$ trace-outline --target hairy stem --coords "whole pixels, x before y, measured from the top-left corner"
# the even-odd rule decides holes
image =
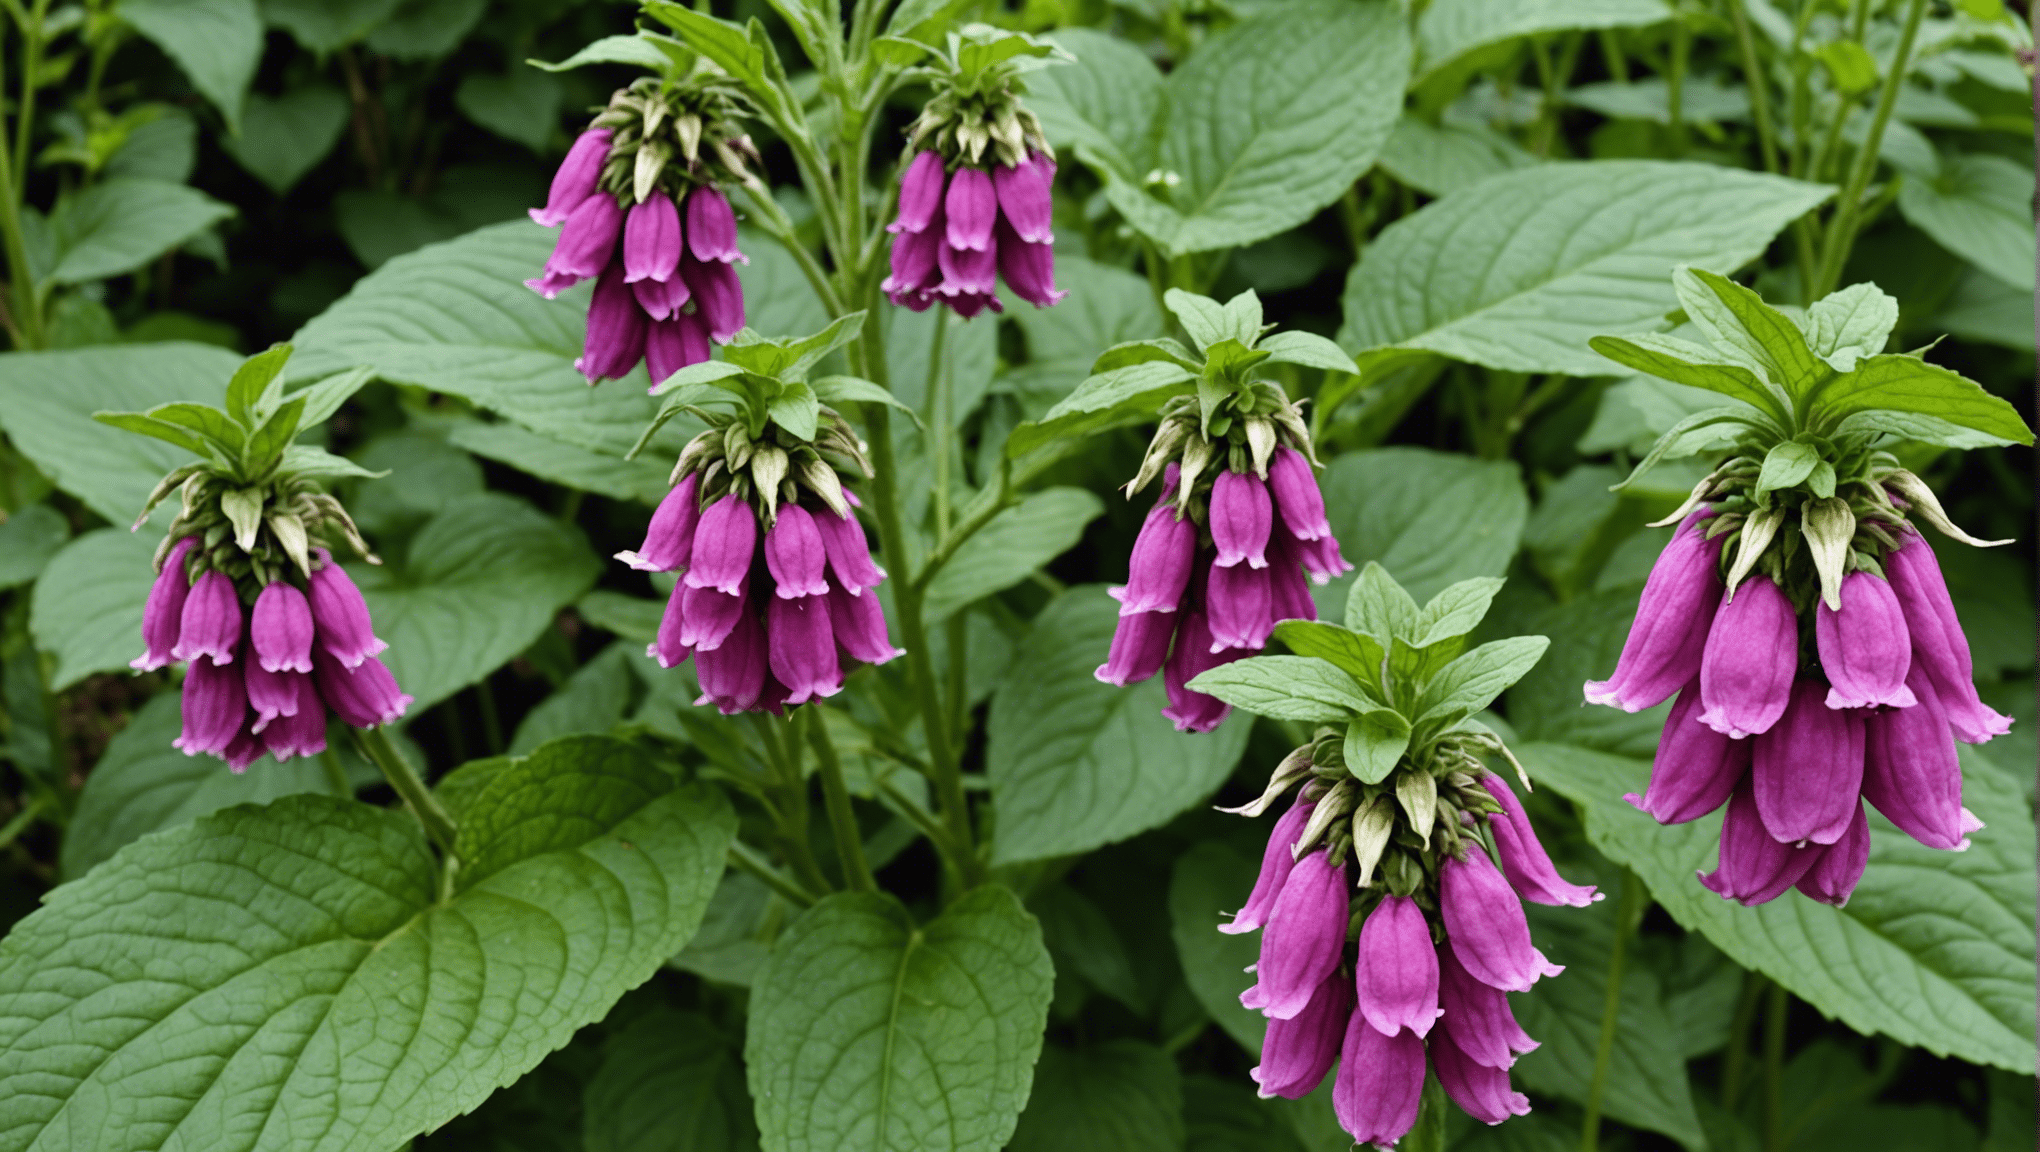
[[[425,783],[389,739],[383,727],[352,729],[358,747],[365,757],[373,763],[420,823],[428,837],[448,859],[457,859],[457,826]]]
[[[1835,216],[1827,230],[1818,279],[1809,291],[1808,300],[1818,299],[1833,290],[1853,245],[1859,223],[1862,197],[1877,167],[1882,138],[1893,113],[1927,4],[1925,0],[1911,0],[1900,40],[1874,110],[1872,122],[1841,195]]]

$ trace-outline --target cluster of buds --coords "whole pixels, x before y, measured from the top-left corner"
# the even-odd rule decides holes
[[[328,714],[356,727],[372,727],[399,719],[411,701],[377,655],[388,646],[376,636],[366,601],[323,542],[347,544],[371,563],[376,563],[341,503],[323,491],[313,475],[353,472],[352,466],[313,450],[284,448],[307,403],[301,398],[277,409],[273,401],[256,407],[253,434],[213,441],[218,430],[242,427],[236,416],[190,405],[166,406],[148,414],[107,414],[108,421],[180,443],[161,424],[188,421],[190,444],[216,458],[176,469],[156,488],[135,527],[174,492],[182,504],[155,555],[157,577],[146,601],[142,629],[145,651],[131,665],[141,671],[187,662],[182,689],[183,732],[173,743],[188,755],[207,753],[222,758],[238,773],[267,751],[281,761],[325,751]],[[290,351],[284,347],[251,360],[234,382],[260,388]],[[287,425],[260,461],[247,460],[268,430]]]
[[[685,445],[670,476],[672,487],[655,512],[641,547],[615,557],[641,572],[680,572],[649,654],[668,669],[693,657],[702,693],[696,704],[714,704],[723,714],[770,710],[835,695],[854,662],[881,664],[901,653],[891,645],[875,588],[886,576],[873,562],[863,528],[854,515],[857,498],[842,482],[839,468],[872,475],[863,442],[831,406],[816,403],[810,429],[788,428],[764,397],[793,385],[806,390],[796,366],[768,384],[753,376],[752,402],[734,413],[707,410],[686,401],[713,387],[693,384],[663,412],[688,411],[710,425]],[[785,345],[751,341],[749,333],[729,350],[730,359],[763,367],[784,362]],[[852,331],[861,312],[834,326],[833,332]],[[736,373],[725,363],[701,366]],[[727,390],[718,399],[735,402]]]
[[[1498,739],[1483,731],[1454,730],[1402,760],[1380,781],[1368,784],[1347,767],[1344,734],[1327,727],[1280,763],[1262,797],[1231,812],[1257,817],[1299,782],[1299,794],[1271,832],[1257,882],[1247,902],[1221,932],[1263,931],[1255,984],[1240,999],[1269,1019],[1260,1064],[1252,1071],[1262,1096],[1303,1097],[1339,1064],[1332,1100],[1341,1125],[1359,1142],[1390,1148],[1416,1123],[1427,1064],[1455,1104],[1490,1125],[1529,1111],[1528,1099],[1511,1087],[1509,1071],[1518,1056],[1538,1046],[1515,1021],[1506,997],[1562,970],[1534,947],[1521,901],[1580,907],[1601,897],[1560,877],[1511,788],[1484,767],[1482,755],[1508,755]]]
[[[1212,419],[1202,419],[1197,395],[1169,399],[1139,472],[1125,489],[1130,497],[1161,476],[1165,485],[1132,547],[1127,585],[1112,590],[1122,607],[1107,662],[1095,672],[1099,680],[1121,686],[1163,673],[1170,703],[1165,713],[1180,730],[1208,732],[1230,713],[1223,701],[1187,688],[1188,682],[1209,668],[1262,650],[1281,619],[1317,619],[1305,573],[1320,583],[1351,569],[1331,531],[1315,476],[1308,427],[1278,384],[1258,380],[1227,395]]]
[[[750,181],[759,155],[734,120],[736,92],[728,78],[705,73],[676,85],[648,77],[619,92],[576,140],[552,181],[546,205],[529,213],[539,224],[563,228],[542,275],[526,284],[549,299],[580,280],[595,279],[584,352],[575,365],[591,383],[624,376],[644,360],[654,384],[710,356],[711,343],[727,343],[745,324],[743,289],[733,264],[747,261],[739,250],[736,217],[720,186]]]
[[[1868,864],[1869,832],[1862,799],[1930,849],[1962,850],[1980,823],[1961,804],[1962,776],[1954,742],[1980,743],[2008,731],[2010,720],[1983,704],[1974,685],[1969,647],[1931,547],[1908,521],[1908,511],[1963,541],[1980,545],[1949,522],[1932,491],[1886,453],[1868,452],[1804,486],[1767,488],[1761,459],[1736,455],[1696,487],[1676,533],[1653,567],[1615,673],[1585,687],[1587,701],[1638,711],[1677,696],[1661,739],[1649,787],[1631,802],[1665,824],[1690,821],[1726,805],[1718,868],[1701,881],[1723,897],[1759,905],[1795,886],[1810,898],[1837,905],[1845,902]]]
[[[995,292],[1000,277],[1014,294],[1038,307],[1054,305],[1067,294],[1055,289],[1051,189],[1057,165],[1037,119],[1022,103],[1019,70],[1053,55],[1053,48],[1025,36],[973,25],[951,36],[934,95],[909,130],[910,161],[900,183],[890,274],[881,286],[892,303],[920,312],[939,302],[965,318],[1002,307]]]

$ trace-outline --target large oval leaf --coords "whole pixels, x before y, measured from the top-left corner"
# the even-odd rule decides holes
[[[0,945],[0,1149],[292,1151],[393,1148],[469,1109],[528,1070],[653,972],[694,933],[721,871],[735,818],[720,794],[702,784],[681,786],[620,741],[562,741],[507,769],[466,808],[471,830],[497,830],[462,847],[496,868],[450,897],[416,824],[404,814],[313,794],[231,809],[131,845],[84,879],[62,887]]]
[[[904,907],[888,895],[845,893],[827,897],[782,935],[754,983],[745,1056],[764,1146],[770,1152],[883,1152],[900,1147],[991,1151],[1006,1142],[1028,1097],[1053,986],[1053,968],[1038,925],[1010,891],[993,885],[968,893],[928,925],[917,927]]]
[[[1519,546],[1530,506],[1517,465],[1508,461],[1487,461],[1414,447],[1395,447],[1348,453],[1332,461],[1322,478],[1327,508],[1344,556],[1358,568],[1377,561],[1420,603],[1458,580],[1504,575]],[[1347,577],[1317,591],[1321,618],[1341,620],[1352,578]]]

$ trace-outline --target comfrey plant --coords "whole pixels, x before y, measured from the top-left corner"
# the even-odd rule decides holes
[[[1980,824],[1962,805],[1962,773],[1954,742],[1981,743],[2007,731],[2011,721],[1983,704],[1973,683],[1970,649],[1930,546],[1911,521],[1915,518],[1966,544],[1988,546],[1950,523],[1933,491],[1883,447],[1897,439],[1956,445],[2032,441],[2014,411],[1972,382],[1911,355],[1878,354],[1899,314],[1896,302],[1872,285],[1858,284],[1815,302],[1800,319],[1770,308],[1754,293],[1712,273],[1683,269],[1674,277],[1679,299],[1711,348],[1664,336],[1598,337],[1593,346],[1609,358],[1669,380],[1722,392],[1741,403],[1697,414],[1666,433],[1637,470],[1729,440],[1731,451],[1666,522],[1680,526],[1651,572],[1616,669],[1608,680],[1586,683],[1586,700],[1635,712],[1675,697],[1647,791],[1630,801],[1665,825],[1689,821],[1727,805],[1717,870],[1700,877],[1709,890],[1748,905],[1764,903],[1792,888],[1826,904],[1845,904],[1866,868],[1870,844],[1864,799],[1926,847],[1961,851]]]
[[[738,248],[737,219],[721,186],[755,181],[748,165],[758,163],[757,151],[736,123],[736,90],[722,73],[699,66],[677,84],[647,77],[618,92],[577,139],[553,178],[545,207],[529,211],[533,221],[562,230],[542,275],[526,284],[549,299],[582,280],[595,279],[584,354],[575,363],[591,384],[627,375],[642,360],[655,385],[679,369],[709,359],[711,344],[727,344],[745,324],[743,291],[734,263],[747,262]]]
[[[1259,300],[1250,291],[1225,304],[1174,289],[1165,299],[1197,346],[1196,353],[1169,338],[1118,345],[1098,357],[1091,379],[1048,415],[1048,422],[1084,414],[1095,396],[1115,394],[1130,380],[1159,402],[1160,422],[1136,476],[1125,486],[1129,498],[1160,477],[1164,486],[1133,547],[1126,586],[1113,590],[1122,610],[1107,661],[1095,675],[1121,686],[1163,673],[1170,701],[1165,713],[1184,731],[1209,732],[1230,711],[1225,702],[1187,687],[1204,670],[1262,649],[1280,620],[1317,618],[1305,574],[1320,583],[1351,569],[1333,536],[1315,476],[1315,459],[1308,427],[1280,385],[1254,372],[1270,360],[1351,362],[1328,341],[1295,331],[1266,337]]]
[[[1273,828],[1253,893],[1222,932],[1262,931],[1256,982],[1240,999],[1269,1019],[1256,1079],[1262,1095],[1299,1098],[1313,1091],[1338,1062],[1332,1100],[1341,1125],[1356,1141],[1391,1148],[1417,1125],[1429,1067],[1446,1094],[1471,1116],[1492,1125],[1529,1111],[1528,1100],[1510,1086],[1509,1068],[1537,1044],[1517,1025],[1506,997],[1560,972],[1533,945],[1521,901],[1582,907],[1600,896],[1560,878],[1512,790],[1485,766],[1488,756],[1518,766],[1498,735],[1473,716],[1535,665],[1549,643],[1542,637],[1517,637],[1466,650],[1466,635],[1478,625],[1503,581],[1489,578],[1456,583],[1421,608],[1378,565],[1370,563],[1353,585],[1344,626],[1294,619],[1275,626],[1274,635],[1298,655],[1250,657],[1204,672],[1191,687],[1270,718],[1325,725],[1277,766],[1262,796],[1232,812],[1257,817],[1295,788],[1298,795]]]
[[[280,374],[292,350],[280,344],[244,363],[228,384],[225,410],[194,403],[167,404],[144,412],[98,413],[98,420],[182,446],[205,458],[170,472],[151,495],[134,527],[138,530],[158,504],[177,492],[182,504],[156,552],[157,577],[145,605],[142,630],[145,652],[131,666],[145,671],[184,661],[183,732],[173,743],[187,755],[212,754],[240,773],[267,750],[280,761],[325,751],[328,712],[355,728],[373,728],[400,718],[410,702],[377,654],[384,650],[362,596],[330,550],[343,545],[376,564],[350,517],[318,481],[370,473],[320,450],[293,444],[299,429],[324,419],[368,378],[362,373],[347,374],[286,399]]]
[[[809,369],[848,340],[863,316],[854,314],[803,340],[771,340],[740,330],[721,361],[692,366],[652,390],[666,401],[634,451],[642,450],[662,425],[684,410],[709,424],[681,451],[669,482],[674,485],[653,517],[642,547],[616,556],[638,570],[681,573],[648,654],[670,669],[693,657],[703,693],[697,704],[713,704],[723,713],[768,711],[834,695],[841,690],[847,661],[882,664],[896,656],[874,587],[883,580],[853,510],[858,498],[843,485],[838,465],[872,476],[863,444],[841,415],[822,400],[886,402],[890,397],[868,381],[839,376],[807,380]]]
[[[892,303],[921,311],[938,302],[966,319],[1002,307],[994,289],[999,279],[1018,297],[1041,308],[1055,304],[1067,294],[1055,289],[1051,190],[1056,164],[1038,121],[1022,102],[1021,73],[1069,57],[1051,45],[979,24],[948,35],[945,50],[933,56],[934,94],[909,130],[910,155],[898,191],[898,216],[886,229],[895,235],[891,252],[891,273],[881,286]]]

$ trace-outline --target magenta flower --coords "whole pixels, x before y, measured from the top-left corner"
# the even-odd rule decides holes
[[[226,761],[231,771],[237,774],[245,771],[264,752],[264,745],[244,719],[242,727],[218,754],[220,758]]]
[[[1054,287],[1051,225],[1053,160],[1033,151],[1016,167],[993,163],[989,169],[962,162],[950,173],[940,154],[931,149],[919,152],[902,175],[897,216],[887,229],[894,234],[890,274],[881,287],[893,304],[920,311],[939,301],[967,319],[988,308],[1002,310],[994,291],[1000,276],[1015,294],[1039,307],[1051,306],[1067,295]]]
[[[1914,708],[1878,711],[1867,717],[1862,795],[1899,829],[1930,849],[1961,850],[1968,848],[1967,833],[1981,826],[1961,805],[1962,775],[1953,732],[1939,698],[1921,667],[1916,664],[1908,680],[1919,702]]]
[[[1647,580],[1615,671],[1607,681],[1587,681],[1584,692],[1587,703],[1610,705],[1632,713],[1657,705],[1678,691],[1701,672],[1703,644],[1714,621],[1723,590],[1718,567],[1720,544],[1704,538],[1707,511],[1687,518],[1657,559]]]
[[[223,754],[243,726],[248,708],[242,665],[238,663],[223,664],[210,660],[190,659],[182,693],[182,733],[172,744],[190,756],[200,753]]]
[[[850,592],[839,585],[831,588],[828,594],[829,617],[834,639],[842,653],[852,659],[870,664],[882,664],[906,652],[891,645],[882,608],[876,595],[861,595]]]
[[[855,517],[825,510],[814,514],[813,522],[821,537],[835,584],[854,597],[883,581],[886,575],[872,560],[864,530]]]
[[[1305,828],[1314,804],[1300,798],[1278,820],[1269,837],[1256,883],[1247,901],[1229,923],[1220,925],[1219,932],[1237,934],[1259,929],[1266,924],[1278,896],[1294,865],[1292,850]]]
[[[744,612],[728,639],[714,650],[700,652],[695,655],[697,675],[702,691],[695,705],[714,704],[723,715],[730,715],[759,709],[764,696],[768,659],[765,630],[755,614]]]
[[[1267,568],[1268,562],[1265,554],[1273,513],[1272,502],[1265,484],[1253,474],[1222,470],[1214,480],[1209,503],[1209,527],[1217,552],[1213,563],[1220,568],[1233,567],[1244,561],[1253,569]]]
[[[1574,885],[1562,879],[1537,836],[1527,814],[1513,792],[1499,776],[1488,773],[1479,783],[1502,807],[1503,812],[1487,821],[1494,837],[1502,870],[1510,885],[1526,900],[1540,904],[1583,907],[1601,898],[1593,886]]]
[[[1752,787],[1746,780],[1733,794],[1723,821],[1716,872],[1700,874],[1700,882],[1711,891],[1749,906],[1765,903],[1783,894],[1801,878],[1823,849],[1795,847],[1777,840],[1768,832],[1760,815]]]
[[[1699,670],[1703,708],[1700,721],[1736,739],[1768,731],[1786,711],[1798,662],[1798,631],[1793,606],[1771,578],[1758,575],[1743,582],[1732,599],[1724,601],[1707,634],[1704,653]]]
[[[219,665],[232,663],[240,645],[243,622],[243,611],[233,580],[217,569],[205,571],[193,586],[183,605],[179,636],[171,652],[177,660],[196,661],[202,654]]]
[[[1241,1003],[1272,1018],[1292,1019],[1304,1009],[1317,986],[1336,968],[1342,956],[1348,920],[1347,876],[1344,862],[1333,863],[1326,851],[1313,851],[1297,861],[1278,894],[1263,932],[1255,985],[1241,995]]]
[[[720,647],[736,628],[741,618],[753,610],[746,593],[727,593],[711,588],[690,587],[682,584],[676,586],[676,593],[680,598],[680,618],[677,640],[685,649],[698,652],[712,651]]]
[[[351,670],[323,648],[314,651],[315,679],[321,696],[336,715],[352,727],[365,728],[391,723],[403,716],[414,698],[399,689],[394,677],[380,659],[369,657]]]
[[[713,588],[733,595],[742,592],[749,573],[757,542],[756,515],[748,504],[732,492],[712,504],[702,516],[696,529],[692,550],[692,565],[684,576],[685,583],[692,588]]]
[[[244,671],[247,704],[255,712],[251,731],[258,734],[278,718],[296,716],[300,699],[299,680],[309,678],[307,673],[266,670],[259,662],[250,662]]]
[[[1697,675],[1680,693],[1668,717],[1655,756],[1652,774],[1645,795],[1627,794],[1623,798],[1664,825],[1688,822],[1721,808],[1750,768],[1751,741],[1730,738],[1699,722],[1701,695]]]
[[[253,649],[264,671],[274,673],[286,672],[311,673],[311,651],[315,633],[315,625],[310,605],[303,593],[287,582],[277,581],[265,587],[258,596],[251,621],[250,634]]]
[[[1979,744],[2009,731],[2011,720],[1984,705],[1975,690],[1970,649],[1935,556],[1925,540],[1916,533],[1906,533],[1899,548],[1886,554],[1883,567],[1901,606],[1912,643],[1912,664],[1923,668],[1959,741]]]
[[[1540,977],[1558,975],[1564,968],[1550,963],[1532,944],[1527,920],[1518,897],[1485,853],[1476,846],[1465,853],[1464,859],[1447,857],[1440,866],[1440,911],[1445,928],[1459,958],[1473,976],[1492,987],[1505,991],[1527,991]]]
[[[1826,706],[1838,709],[1883,706],[1902,708],[1913,706],[1917,699],[1904,682],[1911,663],[1911,644],[1902,610],[1889,582],[1867,572],[1854,572],[1843,578],[1839,593],[1840,610],[1830,610],[1824,602],[1816,605],[1816,641],[1822,669],[1831,686]]]
[[[1464,1111],[1475,1119],[1495,1126],[1513,1116],[1526,1114],[1531,1110],[1528,1098],[1512,1089],[1508,1072],[1476,1061],[1458,1046],[1450,1030],[1441,1030],[1440,1035],[1429,1045],[1432,1066],[1448,1096]]]
[[[638,550],[619,552],[614,556],[636,570],[652,572],[669,572],[685,567],[691,555],[694,532],[700,518],[698,474],[691,472],[662,499],[652,518],[644,542]]]
[[[1281,445],[1271,456],[1268,468],[1268,484],[1274,503],[1290,533],[1299,541],[1314,541],[1329,537],[1331,532],[1322,496],[1309,461],[1300,451]]]
[[[1191,577],[1197,544],[1197,526],[1186,517],[1179,518],[1167,490],[1145,520],[1129,559],[1129,579],[1119,593],[1122,617],[1139,613],[1173,613],[1181,603]]]
[[[1753,740],[1751,786],[1763,824],[1775,840],[1794,844],[1831,844],[1840,838],[1858,809],[1864,767],[1865,739],[1863,715],[1859,710],[1830,708],[1825,702],[1833,693],[1821,680],[1809,677],[1800,679],[1791,690],[1790,703],[1778,725]]]
[[[1337,540],[1328,534],[1313,540],[1300,541],[1300,546],[1303,556],[1303,565],[1315,583],[1322,584],[1353,569],[1354,565],[1343,558]]]
[[[819,594],[795,598],[773,597],[767,610],[769,668],[776,680],[787,688],[786,704],[798,704],[836,694],[842,687],[843,676],[837,660],[827,599]]]
[[[1341,1050],[1341,1063],[1334,1081],[1333,1100],[1335,1113],[1342,1127],[1360,1143],[1390,1149],[1415,1125],[1426,1071],[1425,1042],[1407,1031],[1388,1036],[1373,1028],[1360,1013],[1350,1016]]]
[[[1354,990],[1342,974],[1334,971],[1321,982],[1303,1011],[1292,1019],[1269,1018],[1262,1048],[1261,1062],[1249,1073],[1258,1085],[1261,1098],[1281,1097],[1300,1100],[1318,1087],[1339,1057],[1342,1039],[1354,1009]]]
[[[1203,672],[1248,654],[1237,650],[1215,655],[1211,649],[1211,633],[1202,609],[1191,609],[1181,613],[1182,619],[1173,649],[1164,667],[1164,681],[1170,703],[1162,714],[1173,721],[1179,731],[1208,732],[1217,727],[1230,712],[1230,706],[1213,696],[1188,689],[1188,683]]]
[[[564,223],[560,237],[544,268],[545,277],[572,277],[576,281],[597,277],[611,264],[625,220],[624,212],[614,197],[598,194],[590,196],[574,209]]]
[[[649,320],[630,285],[625,282],[623,265],[619,263],[608,268],[597,282],[591,299],[583,354],[574,363],[574,368],[592,383],[626,374],[644,356]]]
[[[607,159],[614,133],[606,127],[584,131],[578,136],[553,177],[545,208],[528,210],[531,219],[543,226],[553,227],[564,223],[574,209],[595,193],[601,170]]]
[[[718,261],[700,262],[690,257],[682,261],[681,274],[692,289],[698,316],[715,343],[727,343],[745,326],[746,318],[744,299],[738,275],[731,264]]]
[[[672,199],[664,194],[655,193],[643,202],[632,207],[627,214],[623,234],[623,263],[626,282],[634,284],[648,279],[657,282],[667,282],[676,274],[683,246],[683,235],[678,211]]]
[[[1147,680],[1163,670],[1176,629],[1176,618],[1173,612],[1135,612],[1120,616],[1105,663],[1096,668],[1094,675],[1099,681],[1116,686]]]
[[[1504,1070],[1512,1067],[1517,1057],[1540,1046],[1518,1024],[1510,1008],[1506,994],[1474,977],[1457,958],[1455,949],[1448,944],[1439,950],[1441,1019],[1440,1032],[1450,1035],[1456,1047],[1472,1060],[1487,1067]]]
[[[144,611],[143,633],[145,653],[130,662],[130,666],[141,671],[155,670],[179,659],[174,653],[182,629],[182,615],[191,587],[187,572],[187,562],[198,541],[196,536],[185,536],[174,542],[148,595]]]
[[[1833,844],[1819,847],[1813,861],[1795,885],[1801,893],[1814,900],[1837,907],[1844,906],[1866,870],[1870,844],[1867,820],[1859,803],[1842,837]]]
[[[781,508],[772,527],[765,535],[765,556],[768,569],[776,584],[776,596],[785,599],[825,595],[829,588],[825,575],[827,560],[823,542],[813,517],[797,504]]]
[[[725,195],[713,185],[703,185],[687,195],[687,246],[694,258],[704,263],[748,263],[748,259],[738,249],[737,219]]]
[[[325,549],[314,549],[315,562],[309,582],[310,603],[319,645],[345,668],[353,669],[388,648],[387,643],[375,636],[369,610],[357,587]]]
[[[1440,1013],[1438,960],[1424,915],[1411,897],[1388,895],[1368,915],[1359,936],[1356,975],[1356,1000],[1359,1012],[1373,1028],[1391,1036],[1405,1027],[1419,1038],[1427,1036]]]
[[[1243,565],[1229,567],[1213,566],[1208,573],[1206,608],[1212,636],[1211,650],[1215,653],[1234,647],[1249,655],[1264,647],[1277,622],[1273,613],[1272,587],[1268,571]]]

